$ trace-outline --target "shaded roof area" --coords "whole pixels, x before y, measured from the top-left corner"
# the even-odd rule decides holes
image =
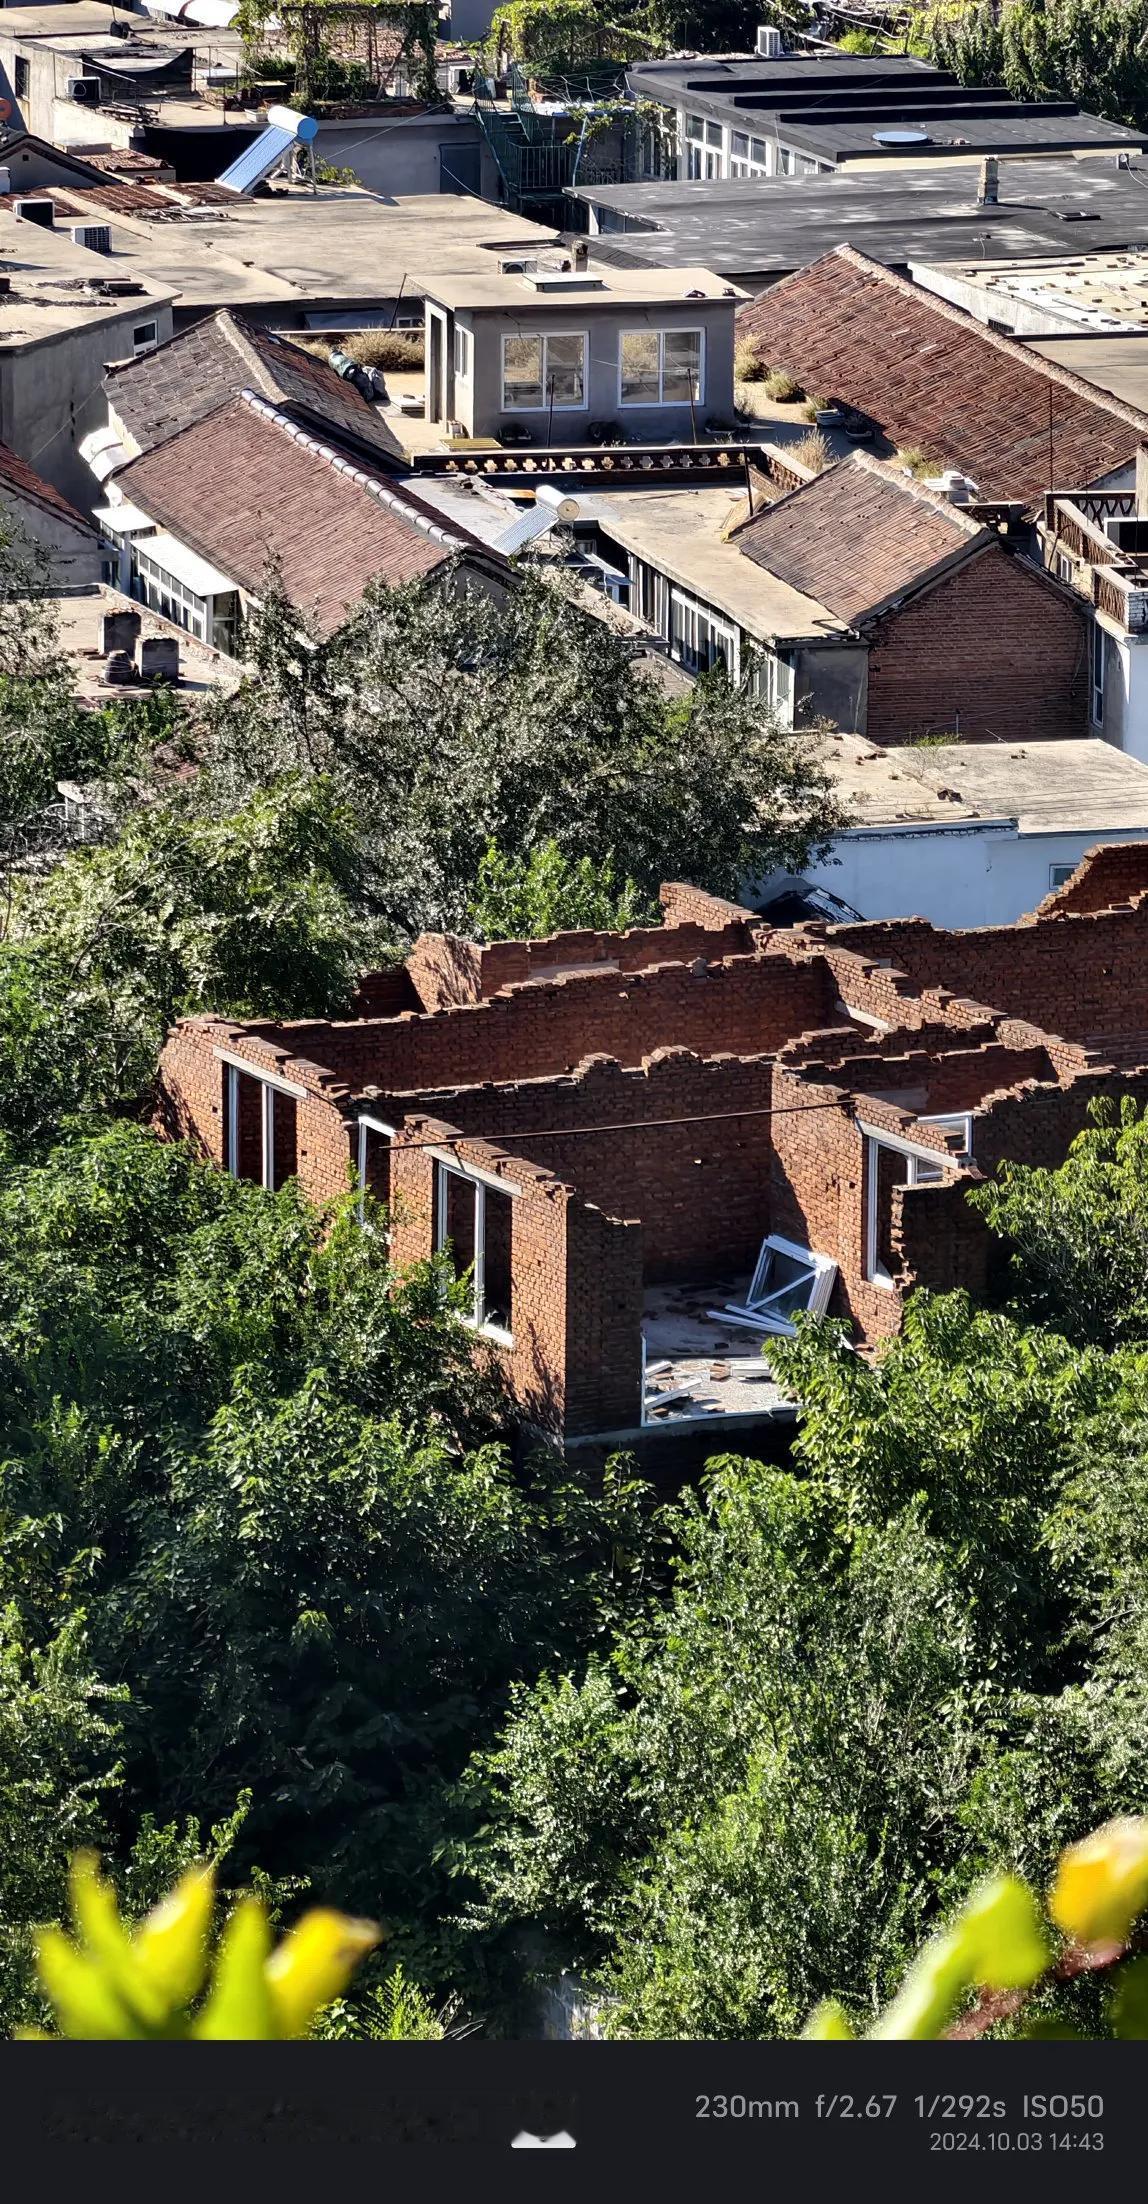
[[[982,207],[977,200],[979,169],[975,164],[892,165],[882,170],[843,170],[821,176],[658,181],[621,185],[581,184],[567,194],[642,227],[610,231],[592,241],[592,255],[618,262],[676,267],[700,262],[735,279],[784,273],[815,260],[847,239],[876,261],[890,265],[985,256],[995,262],[1055,257],[1084,243],[1090,252],[1148,243],[1148,163],[1133,160],[1125,170],[1110,162],[1059,158],[1009,162],[1001,169],[998,204]]]
[[[849,461],[833,466],[774,504],[740,530],[735,538],[739,551],[769,572],[822,604],[852,626],[992,536],[943,499],[923,490],[904,474],[859,453]]]
[[[1086,485],[1132,461],[1140,437],[1148,436],[1148,418],[1036,355],[848,246],[842,246],[749,303],[738,314],[738,336],[756,334],[771,365],[784,367],[820,397],[842,399],[874,420],[896,448],[921,448],[937,472],[952,466],[971,477],[983,497],[1033,500],[1058,480]]]
[[[402,461],[402,448],[371,402],[327,365],[286,338],[224,308],[211,317],[176,335],[160,348],[109,369],[105,382],[112,407],[142,452],[190,426],[247,387],[315,424],[369,447],[378,457]]]
[[[121,469],[115,479],[128,498],[186,546],[256,597],[266,589],[269,557],[277,559],[287,596],[326,635],[340,624],[374,578],[395,585],[425,577],[467,546],[467,538],[447,532],[440,520],[353,458],[312,437],[254,392],[246,391]]]
[[[62,496],[58,490],[36,473],[29,463],[4,444],[0,443],[0,499],[31,503],[66,520],[75,528],[94,538],[95,532],[90,522]]]

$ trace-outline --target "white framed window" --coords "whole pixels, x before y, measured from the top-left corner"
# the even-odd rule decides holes
[[[782,655],[768,648],[760,647],[754,653],[751,676],[752,691],[755,697],[771,711],[782,725],[792,725],[794,693],[794,677],[792,664]]]
[[[1075,561],[1070,553],[1058,552],[1056,558],[1056,573],[1058,578],[1067,583],[1073,583],[1075,579]]]
[[[469,1322],[486,1335],[508,1345],[514,1344],[511,1326],[513,1199],[515,1190],[436,1154],[434,1252],[449,1254],[457,1278],[471,1277],[473,1297]]]
[[[1103,726],[1105,705],[1106,667],[1107,645],[1105,631],[1095,617],[1092,624],[1091,647],[1090,717],[1093,725]]]
[[[136,599],[202,641],[209,640],[208,625],[212,601],[199,596],[147,556],[133,538],[131,548],[132,569],[131,593]]]
[[[947,1159],[921,1144],[858,1123],[865,1138],[865,1229],[864,1276],[867,1282],[889,1289],[894,1283],[886,1258],[889,1204],[892,1188],[897,1185],[915,1186],[942,1182],[957,1158]],[[919,1122],[955,1128],[962,1132],[965,1156],[972,1155],[972,1121],[970,1112],[950,1112],[921,1117]]]
[[[795,157],[790,148],[780,146],[778,154],[778,170],[780,174],[788,175],[794,173],[794,163]]]
[[[231,1177],[255,1177],[255,1169],[243,1170],[244,1160],[253,1165],[258,1161],[258,1180],[265,1190],[275,1192],[295,1173],[297,1140],[297,1103],[307,1096],[304,1087],[261,1071],[255,1065],[217,1050],[224,1072],[224,1162]],[[243,1078],[259,1089],[259,1130],[253,1141],[244,1132],[241,1111]]]
[[[687,142],[705,143],[705,127],[702,118],[687,114],[684,118],[684,135]]]
[[[724,139],[723,126],[715,122],[707,122],[705,126],[705,139],[707,146],[722,152]]]
[[[696,329],[640,329],[621,331],[619,345],[619,402],[621,406],[677,405],[701,402],[704,396],[704,332]]]
[[[503,336],[502,343],[502,410],[508,412],[527,410],[577,410],[585,407],[585,371],[587,340],[585,332],[564,331]]]
[[[732,680],[739,679],[740,660],[738,631],[696,600],[675,589],[670,590],[670,638],[672,654],[687,670],[697,673],[707,671],[720,661],[724,664]]]
[[[133,356],[138,356],[156,347],[158,340],[158,323],[154,320],[135,325],[132,331]]]
[[[396,1129],[384,1121],[368,1114],[362,1114],[358,1121],[358,1145],[357,1166],[359,1190],[358,1218],[361,1225],[365,1223],[367,1193],[377,1200],[390,1202],[390,1152]],[[389,1244],[389,1230],[386,1236]]]
[[[453,333],[453,372],[456,380],[465,380],[469,378],[470,370],[470,333],[456,322]]]

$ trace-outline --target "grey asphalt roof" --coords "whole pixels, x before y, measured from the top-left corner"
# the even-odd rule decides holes
[[[937,165],[825,176],[581,187],[571,194],[596,206],[657,227],[606,234],[591,249],[602,257],[670,267],[702,263],[716,272],[742,279],[779,276],[848,241],[885,265],[960,259],[1020,260],[1148,244],[1148,161],[1134,159],[1126,170],[1107,160],[1010,161],[1000,169],[1000,204],[994,209],[976,205],[977,166]]]

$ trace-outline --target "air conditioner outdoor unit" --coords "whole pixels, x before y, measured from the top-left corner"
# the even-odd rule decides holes
[[[107,224],[81,224],[71,226],[70,231],[72,242],[76,245],[103,255],[110,255],[112,247],[111,230]]]
[[[99,78],[95,76],[80,76],[67,81],[67,97],[75,103],[80,104],[95,105],[100,103],[101,87]]]
[[[757,27],[756,42],[756,52],[759,57],[774,59],[782,58],[784,53],[782,34],[778,28],[766,25]]]

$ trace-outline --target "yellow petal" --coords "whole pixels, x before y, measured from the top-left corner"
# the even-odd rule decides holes
[[[1120,1817],[1062,1853],[1049,1899],[1049,1912],[1061,1931],[1084,1944],[1113,1941],[1122,1943],[1148,1900],[1148,1817]]]
[[[41,1931],[36,1940],[37,1968],[41,1984],[53,2007],[62,2035],[79,2040],[138,2040],[148,2033],[116,1993],[116,1989],[101,1962],[78,1951],[61,1930],[50,1928]]]
[[[221,1936],[208,2002],[191,2030],[198,2039],[249,2041],[274,2039],[279,2033],[265,1977],[265,1966],[271,1947],[271,1930],[262,1900],[248,1896],[237,1905]]]
[[[185,1871],[169,1895],[148,1914],[133,1937],[132,1948],[141,1974],[154,1986],[170,2008],[184,2007],[197,1995],[206,1973],[208,1940],[214,1901],[214,1874],[208,1866]]]
[[[329,1909],[316,1908],[304,1915],[267,1962],[265,1976],[282,2037],[302,2037],[318,2012],[344,1991],[360,1959],[379,1942],[380,1933],[375,1923],[351,1918]]]
[[[854,2040],[854,2031],[841,2005],[835,1999],[825,1999],[815,2008],[802,2032],[802,2040]]]

